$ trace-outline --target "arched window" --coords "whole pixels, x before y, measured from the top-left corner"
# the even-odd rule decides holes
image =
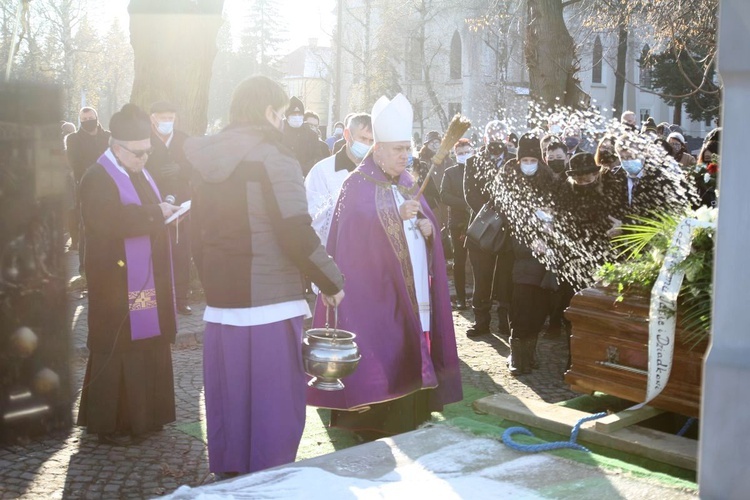
[[[592,83],[602,83],[602,68],[603,50],[601,41],[599,36],[597,35],[594,43],[593,52],[592,77]]]
[[[640,87],[647,89],[651,89],[653,84],[652,79],[652,71],[650,59],[650,48],[648,44],[645,44],[641,52],[641,56],[639,60],[640,70],[640,74],[639,83]]]
[[[462,48],[461,39],[458,31],[455,31],[451,42],[450,59],[450,79],[460,79],[462,75]]]

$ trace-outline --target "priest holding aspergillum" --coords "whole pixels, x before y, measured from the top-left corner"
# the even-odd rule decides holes
[[[419,188],[406,170],[411,145],[413,110],[407,99],[399,93],[392,101],[382,96],[374,105],[372,113],[374,144],[369,154],[345,181],[335,210],[326,248],[347,279],[347,299],[338,309],[338,328],[356,333],[362,358],[356,371],[344,380],[345,389],[328,393],[311,387],[308,392],[308,404],[332,409],[331,425],[356,431],[365,441],[412,430],[430,418],[430,412],[442,410],[443,405],[463,399],[444,255],[435,218],[424,198],[414,199]],[[324,326],[326,319],[325,304],[318,298],[313,326]]]

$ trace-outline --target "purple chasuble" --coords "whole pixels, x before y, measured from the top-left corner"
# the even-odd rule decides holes
[[[139,340],[159,336],[161,333],[160,328],[153,269],[151,242],[150,235],[124,238],[128,287],[128,298],[131,340]],[[123,205],[142,204],[129,176],[120,170],[104,153],[97,161],[106,171],[116,184]],[[162,200],[159,191],[150,175],[144,169],[144,174],[159,200]],[[113,225],[118,222],[112,221]]]
[[[346,278],[345,290],[346,296],[338,311],[338,327],[355,333],[362,358],[356,371],[344,380],[344,390],[327,392],[308,388],[308,405],[344,410],[366,406],[399,398],[423,389],[434,388],[430,393],[429,410],[441,410],[443,405],[462,400],[462,389],[444,255],[440,239],[433,237],[427,242],[431,308],[428,340],[422,330],[417,302],[412,265],[402,219],[399,215],[390,181],[370,156],[345,180],[337,203],[326,248]],[[400,176],[397,188],[406,199],[412,199],[418,188],[409,174],[405,172]],[[319,296],[316,304],[313,327],[325,326],[325,308]],[[423,197],[419,200],[423,211],[432,222],[437,235],[440,227]]]

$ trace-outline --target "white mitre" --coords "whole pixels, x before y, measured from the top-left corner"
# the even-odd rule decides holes
[[[380,97],[373,107],[371,115],[374,142],[380,143],[391,142],[412,141],[413,111],[411,104],[400,92],[391,100],[384,96]]]

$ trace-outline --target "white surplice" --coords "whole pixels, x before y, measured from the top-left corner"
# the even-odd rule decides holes
[[[422,327],[422,331],[430,331],[430,306],[429,283],[429,274],[427,256],[427,248],[425,239],[417,225],[417,216],[403,222],[404,231],[409,250],[410,258],[414,275],[415,287],[420,319]],[[397,207],[399,207],[406,201],[398,190],[396,186],[392,186],[392,190]]]

